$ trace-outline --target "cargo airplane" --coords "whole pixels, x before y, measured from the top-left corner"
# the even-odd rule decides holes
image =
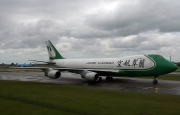
[[[106,76],[106,80],[110,81],[111,80],[113,79],[113,76],[126,76],[131,77],[136,76],[140,76],[144,77],[149,76],[154,76],[153,84],[157,84],[158,82],[157,78],[158,76],[170,73],[176,70],[177,66],[171,62],[167,60],[162,56],[157,54],[145,54],[130,56],[117,58],[113,58],[85,59],[66,59],[61,55],[50,41],[46,41],[46,44],[49,56],[49,61],[45,63],[56,65],[56,68],[40,67],[25,67],[23,68],[30,69],[40,69],[44,72],[46,76],[50,78],[55,79],[59,78],[61,76],[61,72],[66,71],[78,74],[80,74],[82,78],[83,78],[89,81],[99,81],[103,80],[101,76]],[[39,62],[44,62],[42,61],[36,61]]]

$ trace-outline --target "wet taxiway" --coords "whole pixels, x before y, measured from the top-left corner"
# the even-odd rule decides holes
[[[114,80],[110,82],[106,81],[105,82],[105,78],[103,78],[102,82],[98,83],[88,83],[87,80],[81,78],[80,75],[69,73],[62,73],[61,77],[58,79],[51,79],[45,76],[43,72],[1,72],[0,75],[0,80],[9,80],[26,81],[41,82],[45,83],[64,84],[69,84],[73,85],[90,87],[106,89],[130,91],[139,92],[159,93],[178,95],[180,95],[180,81],[175,81],[161,80],[157,80],[160,82],[156,85],[153,85],[152,83],[152,79],[133,78],[119,77],[114,78]]]

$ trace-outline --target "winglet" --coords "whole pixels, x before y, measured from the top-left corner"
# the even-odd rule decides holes
[[[51,60],[56,59],[64,59],[61,55],[53,45],[50,41],[45,41],[47,48],[49,56],[50,61]]]

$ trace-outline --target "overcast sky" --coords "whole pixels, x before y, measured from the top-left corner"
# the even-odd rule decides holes
[[[0,0],[0,63],[30,63],[27,61],[31,59],[42,60],[48,60],[48,55],[45,44],[45,40],[50,40],[57,48],[65,58],[103,58],[119,57],[140,54],[160,54],[167,58],[168,60],[171,55],[173,61],[180,61],[180,1],[178,0]]]

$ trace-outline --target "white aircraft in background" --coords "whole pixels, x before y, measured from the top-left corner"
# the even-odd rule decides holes
[[[116,58],[109,58],[89,59],[65,59],[57,50],[50,41],[46,41],[46,44],[49,55],[49,60],[48,64],[52,64],[56,66],[58,68],[37,67],[25,67],[27,70],[27,68],[32,69],[40,69],[44,71],[45,75],[46,76],[53,79],[56,79],[60,77],[62,71],[68,71],[73,73],[80,74],[82,78],[84,78],[89,81],[101,81],[102,79],[101,75],[102,76],[106,76],[106,80],[113,80],[112,76],[132,76],[130,77],[137,76],[144,76],[142,77],[150,76],[154,76],[153,84],[157,84],[158,83],[157,78],[158,76],[170,73],[176,70],[177,66],[160,55],[156,54],[144,54],[131,56]],[[43,61],[38,61],[41,62]]]

